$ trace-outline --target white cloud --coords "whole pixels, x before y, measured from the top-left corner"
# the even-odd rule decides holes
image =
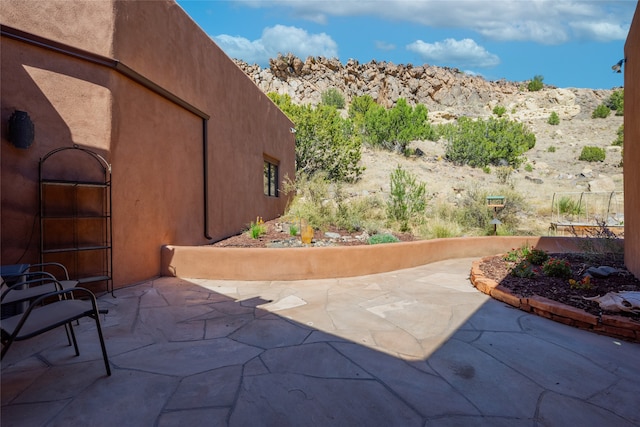
[[[628,27],[626,28],[616,23],[600,22],[574,22],[569,24],[576,35],[584,39],[589,39],[603,42],[607,42],[615,40],[623,40],[626,38],[628,31]]]
[[[240,58],[249,63],[256,63],[262,66],[268,65],[270,58],[275,58],[279,53],[283,54],[292,53],[301,58],[305,58],[309,56],[322,56],[330,58],[338,56],[337,44],[331,37],[324,33],[310,34],[305,30],[294,27],[277,25],[264,29],[260,39],[251,41],[243,37],[224,35],[225,34],[212,37],[224,52],[232,58]]]
[[[421,40],[418,40],[406,46],[407,50],[417,53],[422,59],[429,63],[446,66],[461,67],[478,67],[482,68],[493,67],[499,64],[500,60],[498,56],[489,52],[483,47],[477,44],[474,40],[470,39],[455,40],[450,38],[433,43],[427,43]]]
[[[399,22],[411,22],[434,28],[469,29],[489,38],[504,41],[531,41],[547,44],[559,44],[575,38],[598,41],[621,40],[625,39],[636,2],[630,1],[558,0],[447,0],[341,0],[337,1],[317,0],[235,0],[254,7],[277,7],[295,17],[325,24],[330,16],[374,16]]]
[[[397,49],[395,48],[397,47],[393,44],[382,41],[375,41],[375,45],[376,49],[384,51],[389,51]]]

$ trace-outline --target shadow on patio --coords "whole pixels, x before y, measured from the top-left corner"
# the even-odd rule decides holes
[[[2,362],[2,426],[87,425],[170,425],[293,426],[311,425],[424,426],[531,426],[535,425],[628,426],[640,424],[637,401],[640,390],[640,346],[593,334],[528,314],[489,298],[472,287],[468,279],[472,258],[443,261],[394,272],[350,278],[279,282],[245,282],[165,277],[116,291],[117,298],[100,297],[100,305],[110,312],[102,319],[113,375],[106,378],[95,331],[89,321],[77,327],[81,356],[74,357],[61,329],[15,345]]]

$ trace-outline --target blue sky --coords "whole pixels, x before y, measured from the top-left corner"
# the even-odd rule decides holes
[[[290,52],[304,59],[309,56],[337,57],[343,64],[352,58],[364,64],[372,60],[415,65],[426,64],[459,68],[465,72],[478,74],[489,80],[524,81],[541,74],[546,84],[562,87],[601,88],[607,89],[623,85],[623,74],[613,73],[610,67],[624,57],[624,44],[637,4],[636,0],[609,1],[599,0],[268,0],[176,0],[192,18],[230,57],[267,67],[270,58]]]

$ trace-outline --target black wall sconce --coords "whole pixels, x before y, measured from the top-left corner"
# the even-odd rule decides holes
[[[27,112],[16,110],[10,116],[8,124],[8,140],[16,147],[22,149],[27,149],[33,142],[35,133],[34,130],[34,125]]]

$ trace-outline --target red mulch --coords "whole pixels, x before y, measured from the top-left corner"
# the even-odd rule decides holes
[[[624,265],[623,256],[619,254],[609,254],[605,255],[574,253],[565,253],[563,254],[550,254],[550,256],[569,262],[574,280],[580,280],[584,272],[590,267],[609,266],[621,269],[624,273],[603,278],[592,278],[591,283],[591,289],[572,289],[569,283],[569,279],[564,279],[545,276],[539,267],[534,278],[522,278],[511,275],[510,270],[515,263],[506,261],[503,256],[497,256],[486,259],[481,263],[480,268],[486,276],[512,291],[513,294],[523,297],[538,295],[577,308],[598,316],[603,313],[597,302],[583,299],[586,297],[601,296],[609,292],[628,291],[640,291],[640,281],[627,271]],[[617,313],[640,321],[640,315],[621,312]]]

